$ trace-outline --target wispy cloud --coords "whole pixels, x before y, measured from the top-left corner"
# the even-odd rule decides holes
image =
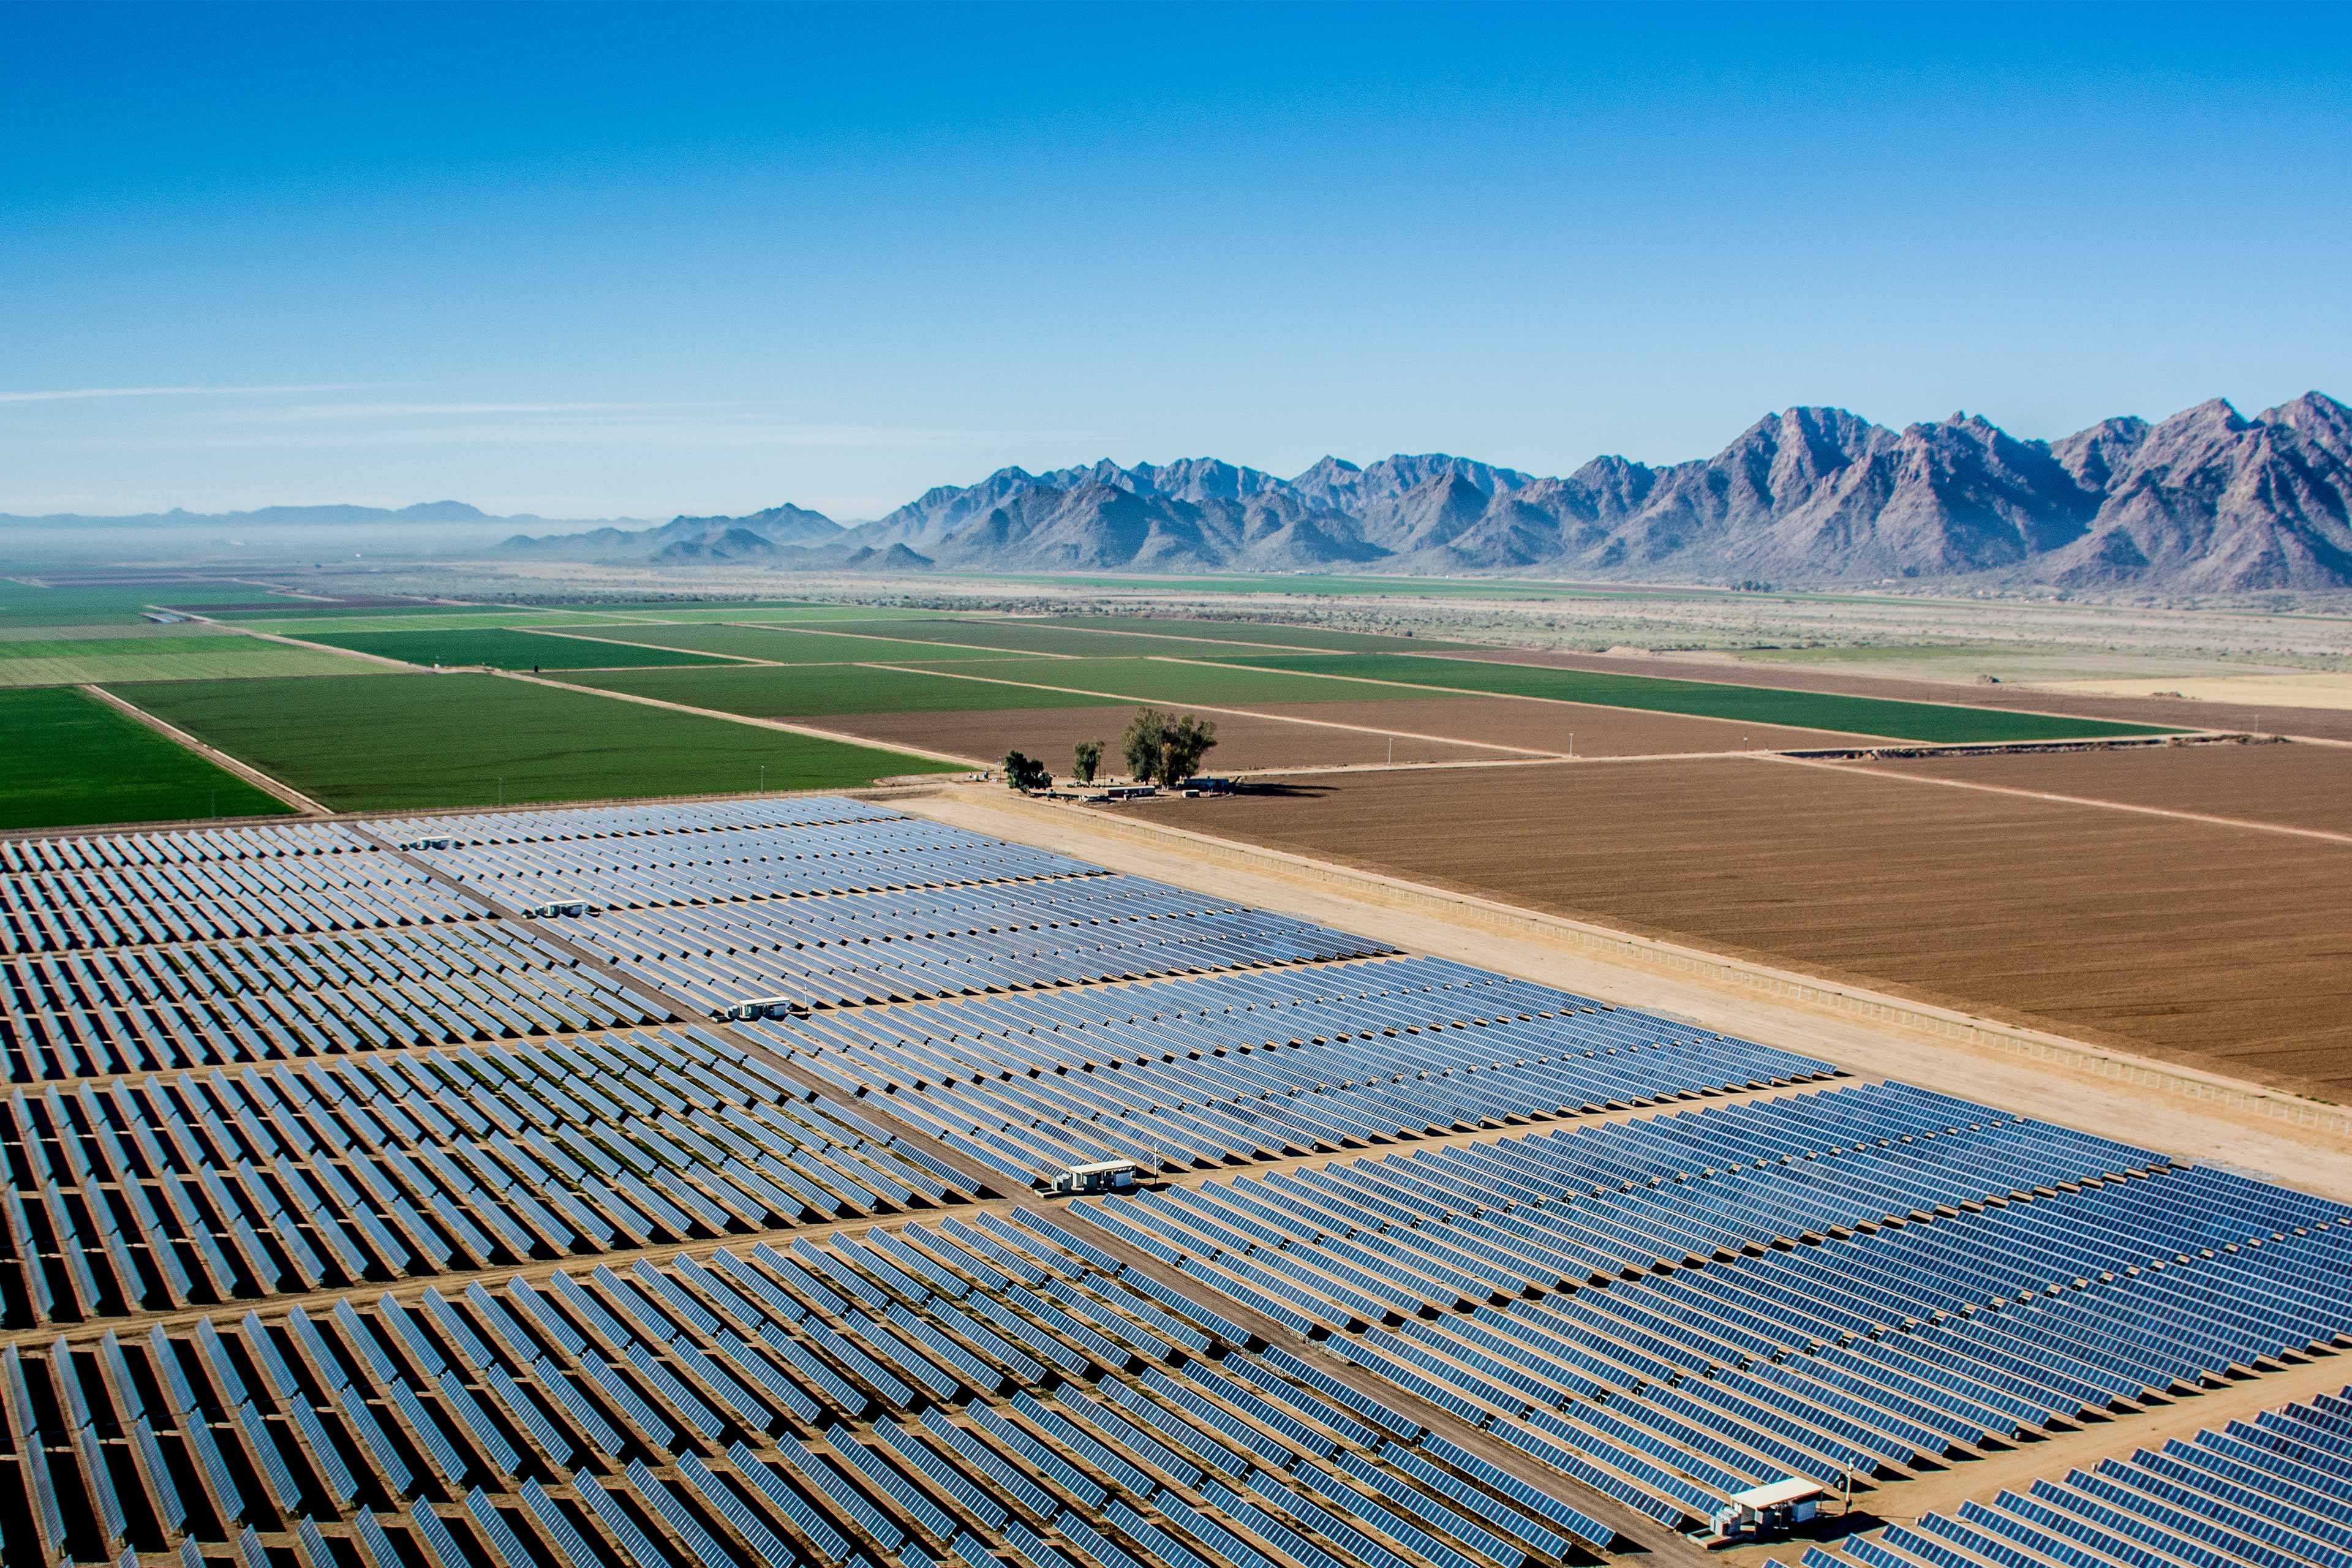
[[[299,385],[153,386],[72,388],[13,391],[0,391],[0,405],[118,398],[217,396],[289,395],[362,390],[385,384],[326,384]]]

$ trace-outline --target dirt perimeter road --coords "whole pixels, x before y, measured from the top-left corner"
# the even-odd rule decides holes
[[[1212,891],[1397,943],[1834,1060],[1861,1073],[1889,1076],[2190,1158],[2220,1162],[2312,1191],[2352,1201],[2352,1119],[2231,1080],[2015,1031],[1975,1028],[1967,1018],[1699,952],[1310,859],[1160,829],[1146,820],[1101,810],[1025,801],[998,789],[946,787],[893,797],[898,808],[1022,841],[1053,846],[1116,868]],[[2290,1118],[2317,1117],[2326,1125],[2299,1125]]]

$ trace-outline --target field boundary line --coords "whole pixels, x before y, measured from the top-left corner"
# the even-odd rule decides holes
[[[872,662],[865,667],[916,675],[936,675],[1024,689],[1105,698],[1116,702],[1150,706],[1180,707],[1194,710],[1461,746],[1471,746],[1512,752],[1528,761],[1548,761],[1564,758],[1564,753],[1486,742],[1475,742],[1452,737],[1264,712],[1243,708],[1194,702],[1177,702],[1076,687],[1058,686],[992,677]]]
[[[2273,833],[2352,846],[2352,834],[2222,816],[2183,810],[1963,780],[1873,768],[1864,765],[1768,752],[1744,754],[1750,759],[1856,774],[1893,782],[1940,785],[2043,802],[2073,805],[2153,816],[2221,827]]]
[[[1182,847],[1202,855],[1311,879],[1460,910],[1494,924],[1531,932],[1577,950],[1644,968],[1706,977],[1840,1016],[1885,1022],[2001,1053],[2052,1063],[2097,1077],[2352,1140],[2352,1110],[2186,1066],[2167,1062],[1938,1005],[1416,881],[1160,823],[1123,818],[1081,806],[989,796],[981,808],[995,814],[1081,812],[1105,834],[1166,847]],[[919,810],[922,797],[947,798],[944,787],[912,791],[908,808]]]
[[[117,694],[96,684],[82,684],[76,689],[120,711],[130,718],[290,805],[305,816],[324,817],[334,815],[331,809],[257,768],[174,726]]]
[[[1370,677],[1283,669],[1280,673],[1307,676],[1312,679],[1389,687],[1396,689],[1432,692],[1453,698],[1477,698],[1521,700],[1656,717],[1677,718],[1712,723],[1749,724],[1753,728],[1780,731],[1812,731],[1819,733],[1851,734],[1858,739],[1911,745],[1938,743],[1870,732],[1830,730],[1764,721],[1750,721],[1706,714],[1680,713],[1670,710],[1646,709],[1591,700],[1432,685]],[[1235,665],[1212,659],[1197,659],[1163,655],[1150,657],[1162,662],[1259,672],[1261,667]],[[1405,658],[1440,658],[1445,655],[1410,653]]]
[[[740,724],[789,732],[876,751],[891,752],[984,772],[992,763],[915,746],[886,743],[854,735],[777,719],[739,714],[593,686],[576,685],[541,675],[504,670],[488,670],[495,678],[517,680],[593,696],[718,719]]]

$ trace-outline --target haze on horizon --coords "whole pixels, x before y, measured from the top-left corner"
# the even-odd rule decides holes
[[[491,510],[570,517],[744,511],[786,500],[854,519],[999,468],[1213,455],[1288,476],[1318,458],[1444,449],[1550,474],[1611,451],[1657,463],[1711,454],[1767,409],[1832,403],[1895,426],[1969,408],[2022,436],[2059,437],[2115,414],[2159,417],[2218,395],[2250,411],[2352,381],[2352,301],[2340,283],[2352,223],[2347,14],[2339,8],[742,8],[6,7],[0,161],[0,512],[119,512],[460,498]]]

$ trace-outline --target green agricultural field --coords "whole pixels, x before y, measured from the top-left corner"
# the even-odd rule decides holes
[[[572,678],[570,683],[646,696],[695,707],[756,717],[816,719],[833,715],[893,712],[980,711],[1030,708],[1116,706],[1118,700],[931,673],[837,665],[605,672]],[[942,669],[994,673],[1003,664],[958,662]],[[1036,661],[1053,663],[1055,668],[1076,668],[1076,661]]]
[[[1253,657],[1243,662],[1260,668],[1306,670],[1487,694],[1532,697],[1931,742],[1981,742],[2163,733],[2163,728],[1935,703],[1891,700],[1777,688],[1692,681],[1537,666],[1390,655]]]
[[[0,640],[0,687],[53,686],[126,680],[202,679],[356,673],[366,667],[341,654],[296,647],[253,637],[215,634],[166,637]]]
[[[1041,619],[944,617],[933,620],[892,623],[904,638],[1021,653],[1084,657],[1136,657],[1160,654],[1175,657],[1205,658],[1267,651],[1265,647],[1235,640],[1210,641],[1179,636],[1151,636],[1149,623],[1131,620],[1120,633],[1050,623]],[[950,656],[934,652],[933,659]]]
[[[101,585],[38,586],[0,577],[0,627],[58,626],[142,626],[144,606],[175,600],[191,605],[250,601],[265,592],[252,584],[165,581]]]
[[[986,665],[983,672],[992,679],[1014,680],[1114,695],[1119,699],[1172,704],[1236,705],[1347,700],[1376,700],[1395,696],[1394,689],[1350,680],[1321,680],[1280,669],[1250,668],[1240,664],[1197,664],[1160,658],[1107,658],[1080,659],[1035,659]],[[1323,658],[1348,658],[1347,655],[1301,655],[1301,668],[1318,667]],[[1203,659],[1227,657],[1210,649],[1198,656]]]
[[[665,609],[644,612],[641,618],[682,623],[736,621],[763,623],[824,623],[837,621],[877,621],[932,618],[940,613],[935,610],[920,610],[853,605],[830,605],[803,607],[723,607]]]
[[[260,789],[83,692],[68,689],[0,690],[0,830],[285,814],[291,809]]]
[[[512,629],[485,628],[307,634],[307,640],[423,666],[487,666],[508,669],[568,669],[645,666],[690,666],[725,662],[702,654],[675,649]]]
[[[591,598],[535,600],[529,607],[545,611],[582,611],[606,614],[662,616],[678,612],[745,611],[829,609],[841,607],[821,602],[787,599],[735,600],[703,598],[682,598],[668,600],[601,601]]]
[[[142,685],[121,689],[121,696],[338,810],[383,810],[744,792],[771,789],[848,789],[898,774],[955,771],[951,766],[876,747],[852,745],[484,674],[388,674],[362,679]]]
[[[1280,624],[1167,619],[1143,616],[1065,616],[1052,617],[1049,624],[1118,633],[1146,633],[1155,637],[1192,639],[1203,642],[1272,645],[1307,650],[1360,651],[1363,652],[1453,650],[1467,645],[1428,638]],[[1117,647],[1100,650],[1115,653]]]
[[[900,641],[880,633],[898,623],[873,623],[877,635],[828,636],[831,630],[791,626],[679,625],[645,625],[603,629],[596,634],[653,647],[694,649],[778,663],[808,664],[848,662],[1003,658],[1022,656],[987,647],[961,650],[951,647]]]
[[[372,631],[435,631],[495,629],[526,626],[558,627],[633,624],[614,618],[576,615],[558,616],[537,612],[450,609],[436,611],[389,612],[380,610],[354,611],[341,615],[249,618],[242,612],[218,617],[231,624],[274,635],[305,637],[317,633],[352,633]]]

